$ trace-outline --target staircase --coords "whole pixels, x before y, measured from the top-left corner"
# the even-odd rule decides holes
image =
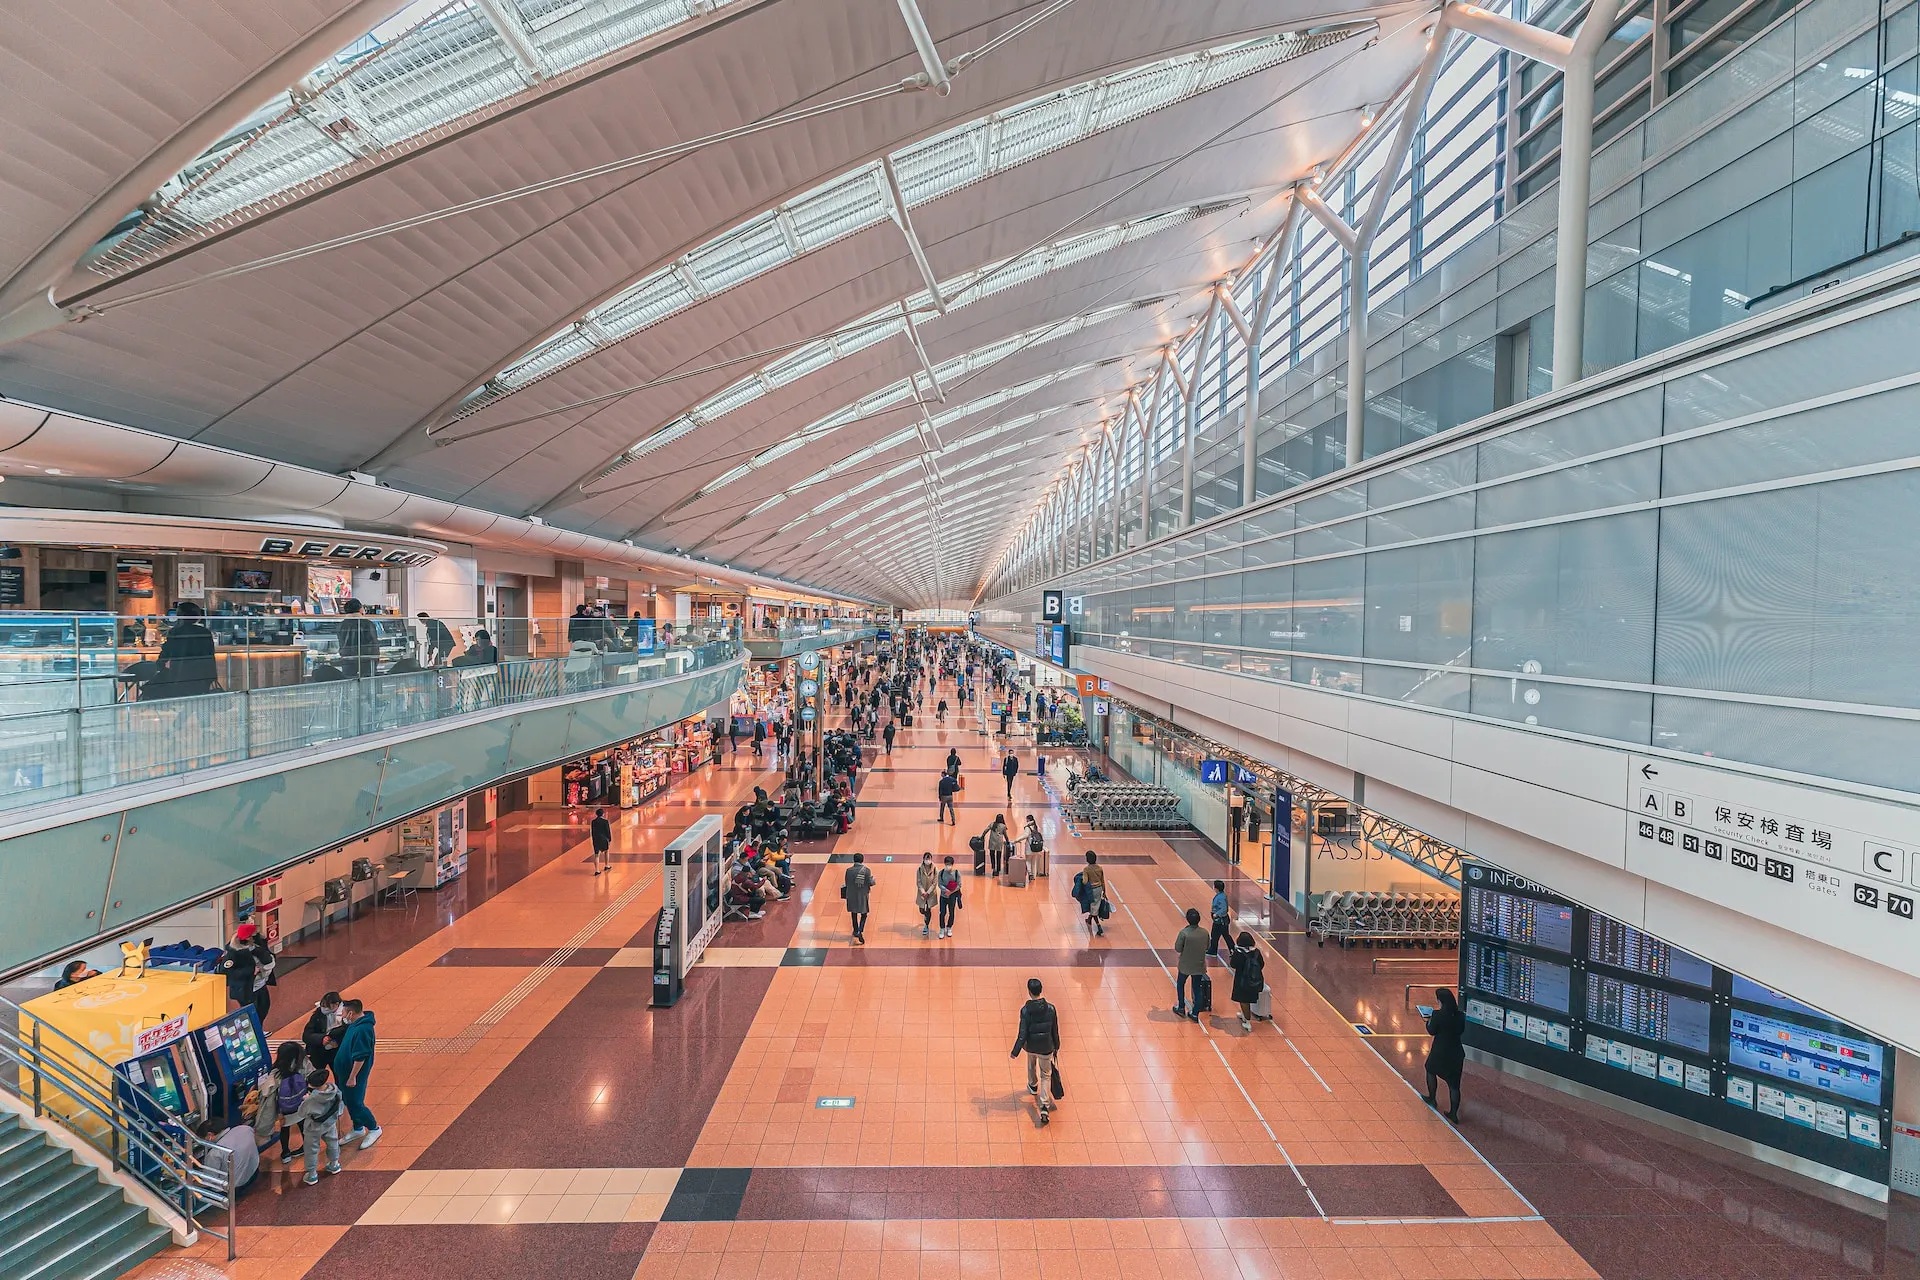
[[[111,1280],[170,1244],[172,1234],[86,1163],[11,1112],[0,1112],[0,1276],[10,1280]]]

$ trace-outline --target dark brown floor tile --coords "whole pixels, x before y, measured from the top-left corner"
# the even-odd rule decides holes
[[[371,1277],[405,1277],[409,1280],[525,1280],[529,1277],[565,1276],[569,1280],[631,1280],[655,1228],[652,1223],[546,1224],[447,1226],[355,1226],[305,1274],[309,1280],[367,1280]]]

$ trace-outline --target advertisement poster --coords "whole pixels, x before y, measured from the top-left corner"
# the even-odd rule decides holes
[[[655,651],[656,645],[655,623],[653,619],[632,619],[628,626],[633,630],[637,653],[650,654]]]
[[[116,565],[116,580],[119,597],[150,599],[155,595],[152,561],[139,559],[119,559]]]
[[[191,563],[181,562],[176,564],[176,588],[175,595],[178,600],[201,600],[205,598],[205,567],[203,563]]]
[[[25,603],[25,567],[18,564],[0,565],[0,605],[21,605]]]
[[[338,602],[353,596],[351,570],[321,566],[308,566],[308,598],[318,601]]]

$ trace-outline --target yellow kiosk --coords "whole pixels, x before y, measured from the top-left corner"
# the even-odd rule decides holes
[[[220,975],[174,970],[147,970],[137,976],[102,974],[27,1002],[20,1008],[43,1024],[39,1037],[40,1050],[50,1058],[62,1058],[75,1075],[97,1079],[102,1096],[114,1097],[115,1083],[107,1068],[152,1051],[223,1016],[227,1009],[226,982]],[[48,1080],[41,1086],[41,1106],[78,1118],[86,1111]],[[97,1061],[72,1052],[66,1042],[47,1030],[58,1031],[94,1054]],[[35,1091],[32,1073],[23,1073],[22,1095],[30,1099]],[[31,1042],[35,1031],[31,1021],[22,1018],[21,1040]]]

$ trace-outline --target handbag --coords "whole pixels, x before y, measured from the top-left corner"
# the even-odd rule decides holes
[[[1098,907],[1098,918],[1103,921],[1111,917],[1111,906],[1110,901],[1103,896]]]
[[[1056,1061],[1051,1070],[1051,1095],[1056,1101],[1064,1099],[1065,1092],[1060,1070]]]

